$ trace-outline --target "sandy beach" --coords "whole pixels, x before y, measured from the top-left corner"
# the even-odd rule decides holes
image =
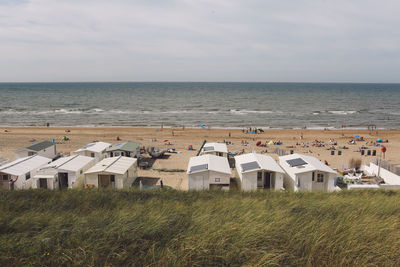
[[[14,151],[19,148],[27,146],[38,141],[56,139],[58,152],[64,155],[68,155],[75,150],[90,142],[97,140],[111,143],[115,143],[118,135],[122,141],[136,141],[142,143],[145,147],[154,146],[162,149],[175,148],[178,153],[171,153],[165,158],[156,160],[150,170],[139,170],[139,176],[161,178],[164,184],[180,190],[187,190],[188,185],[186,172],[162,172],[154,169],[173,169],[186,170],[187,164],[190,157],[195,156],[204,140],[211,142],[220,142],[227,141],[232,143],[228,145],[229,151],[266,153],[275,158],[279,155],[273,152],[278,148],[288,151],[292,150],[296,153],[302,153],[314,156],[323,161],[327,161],[332,168],[342,168],[348,165],[349,160],[353,158],[362,159],[363,163],[367,164],[377,158],[372,156],[363,156],[357,151],[359,146],[366,146],[372,150],[377,149],[377,156],[381,155],[380,148],[365,143],[375,141],[378,137],[390,142],[383,144],[387,147],[386,160],[399,166],[400,160],[396,156],[400,150],[400,130],[379,130],[378,134],[364,130],[268,130],[260,134],[247,134],[237,129],[213,129],[209,130],[198,129],[144,128],[73,128],[61,127],[57,128],[25,127],[0,127],[0,156],[12,160],[14,159]],[[330,138],[337,142],[336,149],[347,145],[348,149],[341,149],[342,155],[338,156],[336,150],[334,157],[327,148],[331,147]],[[271,140],[276,141],[280,140],[283,145],[269,145],[265,147],[257,147],[256,142],[261,141],[263,145]],[[356,134],[363,137],[365,141],[359,141],[354,145],[347,144]],[[327,146],[323,147],[312,146],[315,139],[322,142]],[[61,143],[61,138],[65,135],[71,140]],[[188,145],[192,145],[195,151],[187,150]],[[242,142],[249,143],[242,146]],[[232,176],[237,175],[234,170]],[[71,132],[66,132],[67,128]],[[145,157],[149,157],[146,153]]]

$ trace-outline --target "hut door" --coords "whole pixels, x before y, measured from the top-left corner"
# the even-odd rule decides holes
[[[60,173],[58,174],[59,182],[59,188],[62,189],[68,188],[68,173]]]
[[[47,179],[41,178],[39,180],[39,188],[46,189],[47,189]]]
[[[195,177],[194,175],[192,179],[193,189],[197,190],[201,190],[208,189],[207,187],[206,189],[206,186],[204,182],[205,178],[204,175],[196,175]]]
[[[99,175],[99,187],[105,187],[103,188],[111,187],[111,179],[110,175]]]
[[[267,172],[265,172],[264,175],[264,189],[270,189],[271,185],[270,187],[271,183],[271,173]]]

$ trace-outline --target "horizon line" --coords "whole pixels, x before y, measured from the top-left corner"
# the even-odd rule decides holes
[[[321,82],[323,81],[304,81],[300,82],[288,81],[284,82],[280,81],[0,81],[0,84],[11,84],[34,83],[41,84],[46,83],[72,83],[129,83],[269,83],[274,84],[272,83],[289,84],[400,84],[400,82],[347,82],[343,81],[337,82],[327,81]]]

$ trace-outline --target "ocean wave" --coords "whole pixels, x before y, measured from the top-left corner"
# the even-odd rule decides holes
[[[229,111],[233,114],[243,115],[250,114],[267,114],[280,113],[279,111],[261,110],[252,110],[240,109],[242,110],[236,109],[232,109]]]
[[[42,110],[38,110],[34,111],[30,110],[14,109],[0,110],[0,114],[15,115],[22,115],[26,114],[31,115],[38,115],[55,114],[53,113],[60,114],[76,114],[91,113],[91,114],[95,113],[104,112],[104,110],[96,108],[94,109],[68,109],[60,108],[62,109]]]
[[[147,115],[151,115],[170,114],[216,114],[220,113],[218,111],[192,110],[171,110],[167,111],[159,110],[155,110],[151,111],[147,110],[112,110],[108,111],[104,111],[105,113],[120,114],[128,114]]]
[[[328,111],[329,113],[337,115],[346,115],[355,114],[359,112],[354,110],[345,111],[339,110],[335,110],[337,111]]]
[[[61,109],[57,109],[53,111],[56,113],[67,114],[81,114],[85,111],[79,110],[73,110]]]

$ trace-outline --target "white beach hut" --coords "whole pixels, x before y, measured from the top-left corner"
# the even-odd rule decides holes
[[[64,157],[58,159],[39,169],[37,173],[33,178],[32,183],[32,188],[56,189],[83,187],[84,181],[84,175],[83,173],[95,164],[95,158],[85,156],[77,155],[72,156]]]
[[[34,155],[38,155],[44,157],[52,159],[56,158],[57,154],[56,148],[56,144],[49,141],[44,141],[19,149],[15,151],[15,159],[23,158]]]
[[[105,187],[122,189],[131,187],[133,182],[137,176],[137,159],[123,156],[115,157],[106,158],[99,162],[91,168],[85,172],[85,185],[89,187]]]
[[[200,155],[204,155],[209,154],[223,157],[227,157],[228,153],[227,145],[224,143],[206,143],[203,147],[201,151]]]
[[[300,154],[292,154],[279,157],[279,163],[280,165],[286,173],[284,181],[284,187],[289,190],[298,191],[334,191],[338,189],[334,186],[334,181],[338,173],[314,157]]]
[[[219,189],[224,189],[229,190],[230,183],[230,179],[231,171],[227,158],[208,154],[204,155],[190,158],[187,171],[188,176],[189,190],[196,190]]]
[[[74,154],[76,154],[80,155],[94,158],[96,163],[103,159],[107,148],[111,147],[111,144],[104,142],[94,142],[88,144],[81,148],[75,151]]]
[[[235,156],[235,161],[236,169],[240,179],[241,183],[241,189],[246,191],[260,189],[272,189],[279,190],[283,188],[283,181],[285,174],[285,172],[273,158],[269,156],[255,153],[242,154],[244,155]]]
[[[14,182],[14,189],[26,189],[31,188],[32,184],[33,177],[36,173],[38,169],[47,164],[51,162],[51,159],[37,155],[27,157],[18,159],[14,161],[4,165],[0,166],[0,170],[1,186],[4,188],[9,188],[9,181],[11,178]]]

